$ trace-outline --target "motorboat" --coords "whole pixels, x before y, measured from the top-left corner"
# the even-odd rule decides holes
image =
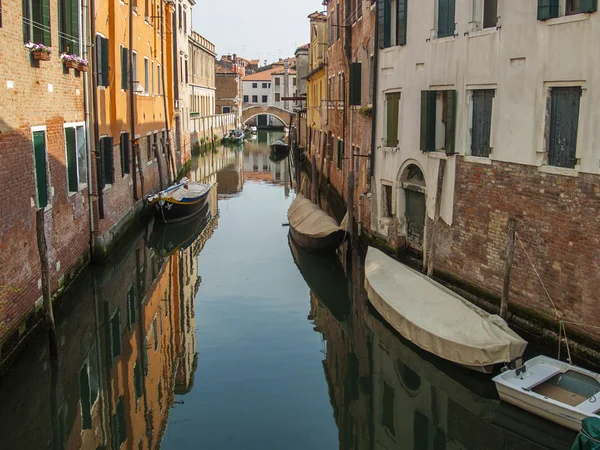
[[[505,321],[497,315],[492,315],[484,311],[457,294],[426,276],[391,258],[379,250],[369,247],[365,264],[365,286],[369,300],[380,315],[403,337],[419,347],[439,357],[476,371],[487,373],[491,373],[495,365],[513,363],[522,358],[527,342],[510,329]]]
[[[152,209],[157,220],[164,223],[172,223],[181,221],[195,216],[201,212],[207,205],[210,191],[213,185],[209,184],[194,183],[184,177],[180,182],[174,185],[169,188],[147,198],[148,207]]]
[[[314,203],[300,194],[298,194],[288,209],[288,217],[290,229],[290,233],[295,242],[306,250],[315,252],[336,250],[346,239],[348,234],[346,229],[347,223],[346,217],[340,225],[332,217],[322,210]]]
[[[499,395],[502,400],[575,431],[581,431],[582,420],[589,418],[600,419],[600,375],[590,371],[565,362],[541,355],[528,360],[522,366],[503,372],[493,379],[496,385]]]

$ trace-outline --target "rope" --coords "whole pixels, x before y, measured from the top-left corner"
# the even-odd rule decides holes
[[[600,444],[600,440],[594,437],[587,433],[587,431],[583,429],[581,429],[580,434],[585,438],[595,443],[596,443]]]

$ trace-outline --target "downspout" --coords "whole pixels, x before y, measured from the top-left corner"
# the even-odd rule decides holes
[[[375,169],[375,156],[376,146],[377,124],[376,115],[377,109],[377,103],[378,97],[377,93],[378,85],[378,78],[379,42],[379,19],[378,21],[379,14],[380,2],[376,2],[375,21],[375,37],[373,69],[373,83],[372,116],[372,133],[371,144],[370,165],[371,191],[372,189],[372,178],[374,177]]]
[[[101,161],[101,154],[99,150],[100,145],[99,132],[97,87],[98,79],[98,71],[97,50],[91,59],[92,63],[92,106],[94,118],[94,151],[96,163],[96,192],[98,200],[99,219],[104,219],[104,206],[103,197]],[[91,17],[90,33],[93,38],[96,36],[95,21],[95,0],[90,0],[90,19]],[[90,180],[92,176],[90,172]]]
[[[164,46],[164,41],[165,37],[164,30],[164,14],[165,14],[163,2],[161,2],[160,18],[161,22],[161,76],[163,99],[165,123],[166,135],[166,144],[164,141],[162,147],[166,149],[167,161],[167,176],[169,185],[172,184],[171,174],[169,170],[169,163],[168,156],[171,152],[170,145],[170,135],[166,88],[165,75]]]
[[[88,185],[88,205],[90,225],[90,251],[93,256],[95,245],[95,230],[93,205],[91,201],[92,185],[91,179],[92,175],[91,153],[91,144],[89,139],[85,139],[87,159]],[[90,61],[88,45],[88,22],[89,16],[87,0],[82,0],[81,6],[82,12],[81,16],[82,20],[82,30],[81,34],[83,39],[82,46],[83,53],[82,57],[86,60]],[[84,72],[84,109],[86,136],[92,136],[90,118],[91,114],[90,105],[89,77],[88,72]]]
[[[137,191],[137,168],[135,148],[135,101],[134,97],[135,93],[135,83],[133,65],[133,47],[134,43],[133,34],[133,1],[129,0],[129,5],[129,83],[130,123],[130,149],[132,165],[133,198],[135,202],[139,199]],[[142,196],[144,193],[142,187]]]

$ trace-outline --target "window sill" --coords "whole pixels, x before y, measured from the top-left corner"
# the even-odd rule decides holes
[[[564,168],[551,166],[541,166],[538,168],[539,172],[557,175],[560,175],[572,177],[579,177],[580,175],[577,169]]]
[[[445,43],[452,42],[455,40],[455,36],[446,36],[448,37],[444,37],[432,39],[431,38],[431,42],[436,43]]]
[[[384,145],[382,145],[382,147],[383,151],[393,153],[397,152],[400,150],[399,146],[393,147],[388,146]]]
[[[485,36],[498,33],[499,31],[500,30],[496,27],[491,27],[493,28],[488,28],[480,30],[475,31],[471,31],[467,34],[469,38],[473,38]]]
[[[428,156],[429,157],[433,159],[447,160],[448,158],[448,154],[444,151],[434,151],[432,152],[425,152]]]
[[[486,165],[492,165],[492,160],[488,157],[481,157],[469,155],[465,155],[464,158],[463,158],[465,162],[481,164]]]
[[[590,13],[578,13],[580,14],[569,15],[551,19],[544,21],[547,26],[557,25],[582,21],[589,20],[590,16]]]

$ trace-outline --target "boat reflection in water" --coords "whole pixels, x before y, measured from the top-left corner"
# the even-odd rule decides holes
[[[368,305],[364,288],[364,269],[358,264],[358,258],[356,254],[346,270],[352,274],[353,284],[350,311],[345,320],[340,320],[311,293],[311,312],[309,317],[326,342],[326,355],[323,363],[340,438],[340,449],[434,449],[457,448],[471,450],[521,448],[541,450],[569,448],[575,437],[574,433],[499,401],[492,377],[473,372],[427,353],[402,338]]]

